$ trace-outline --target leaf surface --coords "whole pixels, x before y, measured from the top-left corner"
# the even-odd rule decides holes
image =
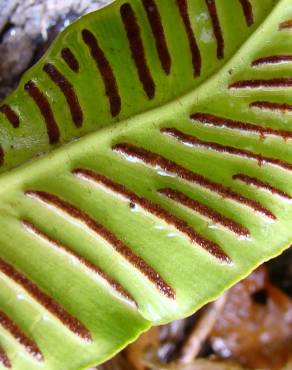
[[[291,0],[272,1],[168,0],[119,1],[85,17],[65,30],[42,60],[25,75],[18,88],[0,107],[2,162],[0,181],[1,216],[0,271],[0,360],[2,368],[73,370],[103,362],[151,326],[187,316],[220,294],[264,261],[280,253],[292,242],[291,215],[291,178],[292,160],[290,123],[291,119],[291,27],[292,11]]]

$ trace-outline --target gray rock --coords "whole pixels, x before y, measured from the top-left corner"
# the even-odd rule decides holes
[[[95,10],[111,2],[113,0],[10,0],[0,0],[0,101],[6,97],[16,86],[22,73],[39,59],[49,46],[52,41],[61,30],[79,16]]]

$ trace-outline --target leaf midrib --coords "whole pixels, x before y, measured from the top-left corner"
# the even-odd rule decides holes
[[[152,117],[152,122],[156,121],[158,116],[163,116],[164,111],[180,110],[182,114],[184,110],[188,116],[190,107],[195,106],[194,102],[201,100],[208,92],[212,90],[212,85],[217,85],[220,81],[222,76],[226,77],[231,66],[235,63],[238,58],[240,61],[233,70],[239,69],[240,65],[245,64],[245,59],[249,59],[249,54],[248,50],[252,48],[254,40],[256,40],[259,33],[270,21],[288,0],[279,0],[277,4],[271,10],[266,18],[262,20],[252,33],[242,44],[239,49],[230,56],[221,66],[217,71],[212,73],[198,86],[186,92],[172,100],[159,104],[153,108],[145,110],[133,116],[101,128],[93,132],[88,133],[76,139],[63,143],[63,144],[25,162],[0,174],[0,189],[5,192],[6,188],[11,186],[11,182],[22,183],[21,179],[27,175],[31,167],[33,172],[34,167],[46,167],[46,161],[51,162],[63,152],[72,150],[78,152],[78,146],[85,147],[91,144],[96,144],[96,135],[107,136],[107,132],[116,132],[120,129],[127,129],[128,126],[132,127],[134,126],[145,125],[145,121],[149,122]],[[104,7],[115,5],[115,1]],[[45,54],[41,60],[45,60],[46,56]],[[122,3],[125,0],[116,0]],[[244,54],[247,56],[244,59]]]

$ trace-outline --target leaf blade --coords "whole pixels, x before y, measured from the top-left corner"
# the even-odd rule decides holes
[[[3,215],[0,220],[2,233],[0,250],[2,257],[31,279],[88,327],[93,336],[93,343],[83,345],[57,322],[55,335],[51,326],[48,339],[43,338],[42,324],[33,325],[32,320],[35,303],[29,300],[31,307],[26,307],[24,317],[20,317],[17,300],[1,299],[1,307],[14,311],[14,319],[20,322],[36,340],[45,354],[47,368],[80,368],[91,362],[99,362],[110,356],[152,323],[158,324],[188,315],[238,280],[262,262],[279,253],[288,246],[292,238],[289,228],[291,209],[289,199],[278,196],[280,190],[289,196],[289,169],[278,165],[290,158],[289,142],[267,131],[265,141],[261,140],[257,132],[239,130],[235,131],[232,125],[221,127],[200,122],[198,114],[211,114],[226,119],[257,124],[275,129],[282,128],[275,117],[266,123],[249,111],[241,111],[251,98],[238,99],[239,92],[227,89],[238,76],[248,78],[250,71],[249,66],[263,39],[257,35],[273,35],[283,17],[288,1],[281,1],[265,23],[221,71],[189,94],[177,100],[104,128],[56,149],[49,154],[1,175],[0,184]],[[97,266],[126,289],[138,304],[137,313],[100,279],[94,280],[84,264],[72,265],[62,251],[56,251],[51,244],[64,245]],[[204,217],[162,195],[158,190],[167,188],[175,191],[226,218],[246,228],[250,233],[250,237],[241,238],[230,230],[220,227],[205,213]],[[192,239],[177,226],[182,224],[221,248],[231,260],[231,264],[223,263],[202,247],[202,243]],[[142,268],[141,262],[132,264],[129,251],[136,254],[161,276],[159,284],[166,283],[175,293],[175,299],[163,295]],[[74,170],[93,171],[114,181],[116,187],[109,189],[103,184],[90,183],[74,176]],[[23,221],[28,221],[49,237],[47,241],[23,228]],[[174,129],[188,136],[185,142],[177,141],[160,131]],[[259,212],[251,207],[255,201],[277,218],[268,220],[268,213]],[[239,174],[251,177],[257,179],[256,183],[238,182]],[[44,192],[50,196],[42,199],[31,199],[26,195]],[[161,208],[173,216],[179,223],[163,218]],[[29,368],[22,359],[17,359],[12,358],[20,369]],[[64,348],[54,348],[57,336],[65,343]],[[53,94],[63,103],[62,91],[55,90]],[[54,196],[60,200],[57,206],[47,201]],[[275,93],[261,90],[256,98]],[[127,188],[131,193],[121,194],[119,184]],[[157,53],[155,62],[161,70],[161,61]],[[139,151],[114,150],[137,147]],[[149,202],[156,204],[155,212],[148,206]],[[69,117],[65,123],[75,130]],[[70,117],[70,110],[58,114]],[[59,205],[65,201],[67,213]],[[85,111],[93,113],[97,110],[88,107]],[[87,352],[80,358],[80,348]],[[279,162],[268,162],[269,156]],[[247,150],[254,155],[243,156]],[[232,66],[233,72],[231,78],[228,72]],[[273,71],[266,72],[265,77],[272,75]],[[155,41],[150,43],[156,51]],[[243,197],[251,201],[245,204]],[[14,290],[6,287],[7,293]],[[99,297],[99,302],[91,297]],[[257,186],[263,183],[269,186]],[[129,333],[129,321],[132,326]]]

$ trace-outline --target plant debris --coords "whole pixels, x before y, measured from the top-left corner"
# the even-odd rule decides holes
[[[213,349],[221,356],[236,359],[242,364],[251,368],[272,369],[281,369],[288,360],[289,356],[292,352],[292,299],[276,287],[270,283],[267,269],[263,266],[250,275],[250,276],[230,289],[225,307],[222,312],[213,329],[210,336]]]
[[[154,328],[140,338],[115,358],[98,368],[100,370],[253,370],[257,369],[274,370],[292,370],[292,299],[283,291],[271,282],[268,267],[264,265],[233,287],[219,299],[205,307],[188,319],[176,321],[168,325]],[[275,261],[271,261],[273,274]],[[282,255],[278,259],[283,259]]]

